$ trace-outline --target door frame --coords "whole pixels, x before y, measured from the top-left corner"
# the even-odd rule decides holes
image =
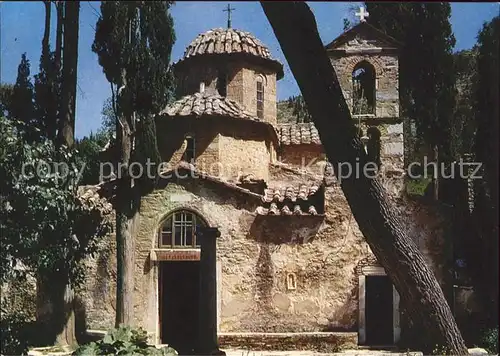
[[[158,258],[158,250],[166,250],[171,251],[171,249],[152,249],[150,252],[150,256],[152,269],[154,298],[153,302],[156,313],[154,330],[155,329],[154,339],[157,344],[161,344],[161,334],[162,296],[162,275],[160,265],[161,267],[162,262],[166,262],[170,260]],[[217,332],[221,331],[220,330],[222,305],[222,266],[221,261],[216,261],[217,285]],[[178,263],[182,263],[184,261],[175,261]]]
[[[387,276],[383,267],[375,266],[365,266],[361,268],[361,272],[358,277],[358,285],[359,289],[358,300],[358,344],[366,344],[366,276]],[[400,339],[401,330],[400,325],[400,314],[399,312],[400,296],[393,285],[393,341],[395,345]]]

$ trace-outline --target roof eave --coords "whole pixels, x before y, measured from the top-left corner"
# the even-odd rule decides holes
[[[388,35],[379,29],[372,25],[367,22],[360,22],[360,23],[339,35],[339,36],[325,46],[326,51],[337,49],[335,48],[344,43],[343,40],[351,33],[360,31],[363,28],[367,27],[371,30],[375,32],[376,35],[393,46],[398,50],[402,47],[402,43],[398,41],[394,38]]]
[[[284,73],[283,64],[277,60],[272,58],[265,58],[248,53],[235,52],[233,53],[216,53],[195,55],[190,57],[182,58],[176,62],[171,64],[174,70],[179,69],[181,70],[189,64],[196,63],[197,61],[201,62],[214,60],[221,61],[238,58],[244,60],[272,69],[276,74],[278,81],[284,77]]]
[[[194,115],[169,115],[166,113],[162,113],[156,117],[163,118],[167,118],[171,120],[179,120],[194,119],[192,120],[205,119],[230,120],[234,122],[244,122],[256,124],[263,125],[267,128],[267,130],[276,146],[279,146],[279,138],[275,128],[273,125],[265,121],[257,120],[253,120],[249,118],[233,117],[229,115],[208,114]]]

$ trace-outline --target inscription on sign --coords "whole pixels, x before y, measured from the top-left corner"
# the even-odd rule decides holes
[[[152,254],[155,258],[156,261],[200,261],[200,250],[198,249],[181,250],[171,249],[155,249]]]
[[[191,197],[191,195],[187,194],[171,194],[170,197],[170,201],[175,202],[187,202],[192,200]]]

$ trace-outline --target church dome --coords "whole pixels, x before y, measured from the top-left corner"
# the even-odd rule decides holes
[[[250,33],[232,28],[217,28],[198,35],[187,47],[182,58],[176,64],[180,64],[194,58],[199,58],[217,56],[225,56],[230,55],[235,57],[240,56],[245,57],[250,60],[255,60],[265,65],[274,67],[278,75],[278,79],[283,78],[283,65],[277,60],[272,58],[269,49],[259,40]]]

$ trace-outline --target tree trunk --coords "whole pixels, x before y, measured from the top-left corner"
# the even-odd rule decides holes
[[[116,327],[122,325],[132,325],[133,321],[134,299],[133,301],[135,261],[134,224],[137,214],[137,207],[135,194],[135,190],[132,179],[129,173],[129,168],[132,152],[132,117],[125,70],[123,70],[121,78],[122,84],[118,94],[118,103],[120,119],[116,122],[117,142],[120,151],[118,175],[118,190],[116,196],[117,201],[116,208],[116,232],[117,266],[116,311],[116,316],[115,323]]]
[[[74,300],[74,293],[65,275],[56,273],[49,278],[41,276],[37,279],[37,322],[39,326],[40,341],[48,345],[65,346],[76,346]]]
[[[430,352],[435,345],[446,346],[453,354],[464,355],[468,352],[440,286],[417,247],[408,234],[406,229],[378,179],[371,179],[362,174],[351,174],[349,178],[343,178],[340,184],[359,227],[371,249],[388,274],[400,295],[403,305],[408,306],[408,312],[421,322],[427,335],[423,346],[425,352]],[[329,160],[333,166],[336,176],[339,177],[339,163],[347,162],[354,168],[359,157],[359,166],[363,167],[367,161],[367,156],[357,135],[355,125],[343,96],[338,80],[319,36],[313,14],[304,2],[272,2],[262,1],[261,4],[269,20],[302,93],[317,129]]]
[[[46,0],[44,0],[45,10],[45,22],[44,33],[42,41],[42,50],[45,61],[46,61],[50,51],[49,45],[50,35],[51,11],[51,2]]]
[[[80,5],[79,1],[56,4],[58,17],[56,47],[56,65],[60,61],[62,32],[61,27],[64,21],[63,75],[62,77],[61,100],[60,106],[61,112],[58,140],[58,144],[70,147],[74,146],[74,131],[76,100],[77,66],[79,13]],[[76,344],[74,302],[74,292],[70,283],[63,274],[50,281],[44,280],[42,290],[49,289],[51,311],[50,318],[51,333],[55,333],[54,344],[59,346]]]
[[[74,142],[75,114],[76,103],[77,71],[79,19],[80,1],[69,1],[64,4],[65,8],[64,19],[64,35],[63,60],[62,87],[61,99],[60,118],[59,126],[60,130],[58,134],[59,144],[63,144],[69,147],[73,146]]]
[[[57,18],[56,33],[55,57],[55,63],[56,69],[59,73],[61,67],[62,49],[63,32],[64,10],[64,2],[60,1],[56,1]]]

